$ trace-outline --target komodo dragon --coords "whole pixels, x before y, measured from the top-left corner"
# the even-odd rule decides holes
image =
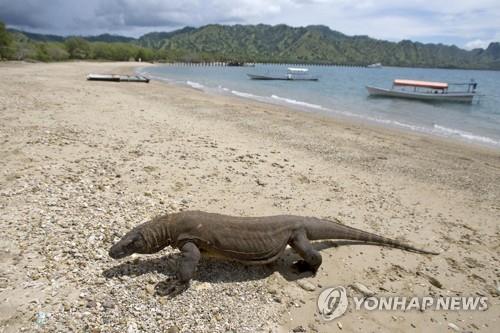
[[[419,249],[409,245],[325,219],[287,215],[260,217],[237,217],[199,211],[186,211],[155,218],[134,228],[109,249],[109,255],[115,259],[123,258],[134,253],[147,254],[155,253],[170,245],[181,250],[181,256],[177,263],[176,281],[181,284],[188,284],[193,275],[202,254],[230,259],[253,264],[266,264],[279,259],[288,244],[304,259],[295,264],[300,271],[310,270],[315,274],[322,262],[321,254],[312,245],[310,240],[342,239],[384,245],[426,254],[439,254],[430,251]]]

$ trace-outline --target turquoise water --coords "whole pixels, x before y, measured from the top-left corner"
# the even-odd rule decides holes
[[[294,107],[307,111],[320,112],[334,116],[354,118],[407,130],[421,132],[489,146],[500,149],[500,72],[494,71],[400,68],[386,67],[379,69],[327,66],[308,66],[311,74],[320,76],[320,81],[261,81],[248,79],[246,73],[285,73],[287,65],[258,65],[254,67],[221,67],[170,65],[162,65],[139,69],[141,73],[155,79],[189,85],[194,88],[213,93],[232,95]],[[475,101],[472,105],[466,104],[425,102],[400,99],[378,98],[369,97],[365,88],[366,84],[389,88],[395,78],[450,82],[466,82],[473,78],[478,84],[479,102]]]

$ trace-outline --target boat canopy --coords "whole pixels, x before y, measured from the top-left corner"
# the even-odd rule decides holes
[[[448,83],[438,82],[422,81],[412,80],[408,80],[396,79],[393,84],[399,86],[407,86],[418,87],[436,89],[448,89]]]
[[[287,69],[289,70],[287,71],[292,72],[303,73],[308,72],[308,69],[306,68],[297,68],[291,67]]]

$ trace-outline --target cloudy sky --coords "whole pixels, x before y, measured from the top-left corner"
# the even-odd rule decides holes
[[[258,23],[275,24],[283,23],[294,26],[321,24],[350,35],[358,34],[395,41],[409,39],[424,42],[451,44],[466,48],[485,47],[492,41],[500,41],[500,0],[352,0],[173,0],[0,0],[0,19],[10,27],[36,32],[64,35],[72,34],[89,35],[104,33],[119,34],[136,37],[151,31],[168,31],[186,26],[198,26],[211,23],[232,24],[254,24]]]

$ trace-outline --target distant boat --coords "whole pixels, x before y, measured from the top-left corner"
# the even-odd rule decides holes
[[[453,102],[472,103],[473,99],[476,94],[477,83],[473,80],[465,83],[450,83],[423,81],[395,79],[393,83],[392,88],[388,89],[370,86],[366,87],[370,95],[401,98],[424,100]],[[464,87],[468,88],[465,90],[449,90],[449,86]]]
[[[382,64],[380,63],[376,63],[368,65],[367,64],[367,68],[382,68]]]
[[[245,65],[245,63],[244,62],[236,61],[230,61],[226,63],[226,66],[235,67],[241,67]]]
[[[317,81],[319,78],[310,74],[308,68],[297,68],[291,67],[287,69],[287,74],[253,74],[247,73],[250,79],[257,80],[300,80],[313,81]]]
[[[150,81],[149,78],[143,76],[137,75],[128,75],[108,74],[88,74],[87,79],[88,80],[103,81],[124,82],[142,82],[147,83]]]

